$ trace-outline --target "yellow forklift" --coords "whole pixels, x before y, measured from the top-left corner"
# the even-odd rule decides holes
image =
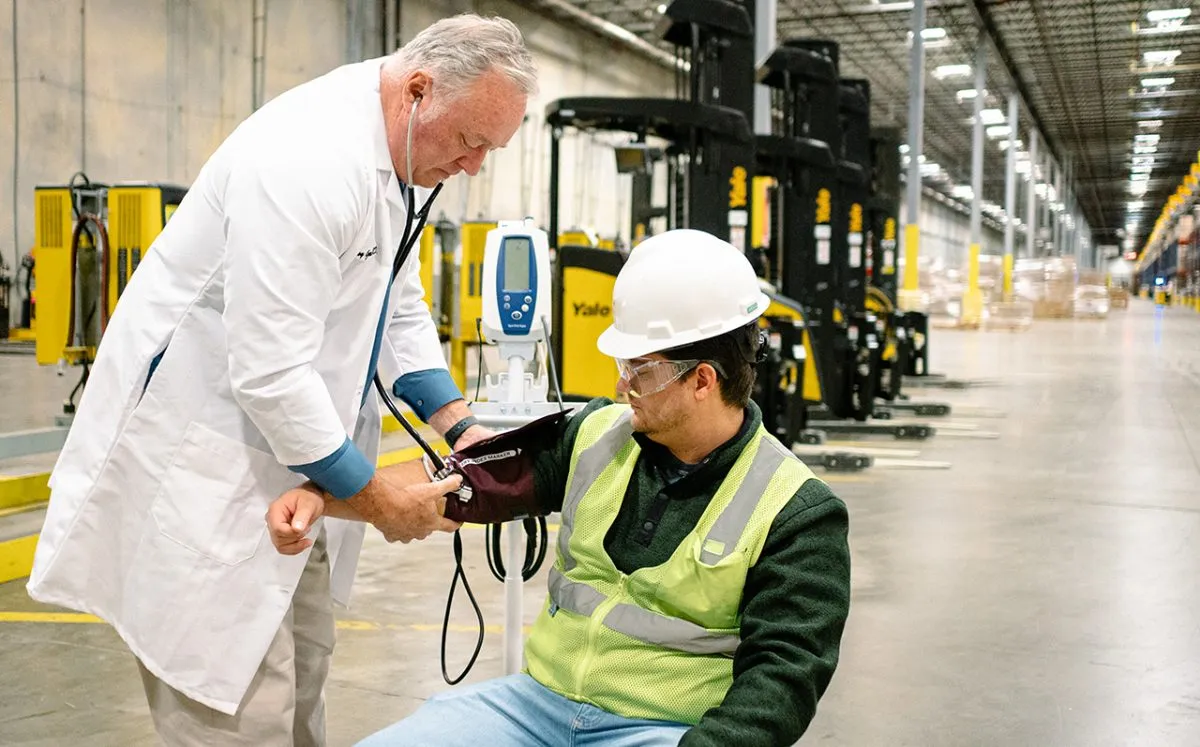
[[[748,123],[753,112],[753,2],[716,0],[676,0],[666,7],[659,32],[690,65],[681,66],[674,99],[570,98],[552,102],[545,112],[551,135],[549,234],[558,236],[559,196],[559,142],[565,130],[628,132],[633,137],[621,159],[635,175],[632,217],[634,244],[657,222],[669,228],[697,228],[727,240],[761,266],[772,260],[761,251],[768,228],[756,211],[755,196],[770,188],[769,183],[752,181],[764,162]],[[554,347],[564,398],[577,400],[616,395],[616,367],[596,350],[596,338],[610,322],[613,284],[624,261],[621,253],[559,243],[556,249]],[[829,397],[832,382],[822,373],[822,354],[809,325],[809,305],[764,280],[773,302],[761,321],[768,334],[769,354],[759,369],[754,397],[763,412],[764,425],[787,444],[819,442],[823,435],[804,430],[805,410]],[[805,457],[830,469],[860,469],[871,465],[872,458],[864,454],[822,451]],[[655,168],[666,168],[666,206],[651,205],[649,190]],[[785,162],[799,146],[779,137],[779,162]],[[827,160],[831,160],[828,145],[820,144]]]
[[[791,429],[803,442],[822,443],[826,435],[887,435],[903,439],[928,439],[936,431],[925,423],[891,422],[891,409],[876,406],[877,389],[884,363],[886,323],[871,309],[867,296],[867,210],[869,191],[869,90],[865,81],[838,79],[838,45],[828,40],[789,40],[772,51],[757,68],[757,81],[772,90],[772,136],[758,136],[760,172],[776,178],[763,207],[772,223],[769,276],[788,298],[796,298],[805,314],[821,384],[821,400],[790,411]]]

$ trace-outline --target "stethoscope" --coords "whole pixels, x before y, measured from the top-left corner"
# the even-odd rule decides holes
[[[443,185],[441,181],[435,186],[419,211],[415,209],[412,154],[413,128],[416,113],[422,97],[418,95],[414,98],[408,121],[406,144],[406,160],[407,180],[405,184],[406,210],[406,220],[404,230],[393,265],[389,284],[394,283],[402,267],[410,255],[413,247],[419,239],[422,233],[432,206]],[[374,386],[387,408],[429,458],[435,470],[441,471],[444,467],[444,463],[433,449],[399,411],[376,370],[374,377]]]
[[[481,609],[467,580],[463,566],[463,547],[460,532],[456,530],[453,536],[453,551],[456,567],[448,596],[443,625],[440,656],[443,679],[452,686],[462,681],[473,667],[482,649],[485,627]],[[457,677],[450,677],[446,662],[447,635],[454,594],[460,579],[477,619],[479,633],[474,649],[467,664]],[[424,228],[430,209],[443,184],[438,183],[419,211],[415,210],[412,158],[413,123],[421,98],[418,94],[414,99],[408,122],[406,145],[407,181],[405,187],[407,206],[406,224],[393,265],[391,279],[393,284]],[[445,463],[397,408],[376,369],[374,377],[374,385],[385,406],[426,455],[434,472],[441,473],[445,468]],[[545,554],[545,518],[540,520],[543,528],[543,539],[538,550],[532,536],[527,545],[527,562],[522,574],[526,581],[540,566]],[[492,547],[488,545],[488,558],[494,575],[501,579],[503,574],[498,574],[492,556]],[[499,533],[493,535],[497,559],[499,555]],[[534,553],[540,553],[532,565],[528,560]]]

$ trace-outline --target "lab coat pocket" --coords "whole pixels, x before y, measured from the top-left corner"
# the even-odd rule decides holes
[[[257,450],[192,421],[188,427],[155,497],[151,512],[162,535],[200,555],[226,565],[238,565],[254,555],[266,530],[265,513],[272,496],[263,488],[270,473],[278,469],[278,464],[272,455]]]

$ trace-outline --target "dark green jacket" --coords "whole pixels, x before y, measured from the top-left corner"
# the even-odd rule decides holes
[[[757,564],[749,570],[742,600],[741,643],[733,658],[734,681],[721,706],[710,710],[680,743],[684,747],[783,747],[794,744],[807,729],[835,669],[850,596],[850,568],[847,507],[819,480],[808,480],[776,517]],[[676,460],[667,449],[636,433],[642,451],[619,513],[604,543],[616,567],[625,573],[666,562],[683,538],[694,529],[706,506],[761,422],[761,413],[752,402],[739,433],[691,470]],[[571,455],[578,429],[586,415],[612,402],[603,398],[592,401],[562,424],[563,434],[556,448],[539,456],[534,468],[537,497],[547,511],[560,511],[564,497]]]

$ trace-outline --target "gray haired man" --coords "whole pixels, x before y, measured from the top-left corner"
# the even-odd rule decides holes
[[[98,615],[114,626],[137,659],[156,729],[169,745],[324,745],[324,690],[335,640],[332,602],[348,600],[366,524],[326,517],[313,529],[313,545],[293,557],[274,552],[262,519],[271,501],[306,481],[344,502],[391,541],[410,541],[455,526],[440,515],[437,498],[453,485],[403,482],[376,472],[381,413],[371,383],[377,380],[458,449],[485,436],[450,377],[423,296],[415,255],[399,259],[421,232],[415,213],[432,199],[431,188],[460,172],[475,175],[489,151],[506,145],[519,127],[536,84],[535,66],[518,29],[507,20],[466,15],[436,22],[390,56],[341,67],[275,98],[239,125],[208,160],[183,202],[134,275],[104,338],[74,426],[51,478],[52,498],[28,587],[34,599]]]

